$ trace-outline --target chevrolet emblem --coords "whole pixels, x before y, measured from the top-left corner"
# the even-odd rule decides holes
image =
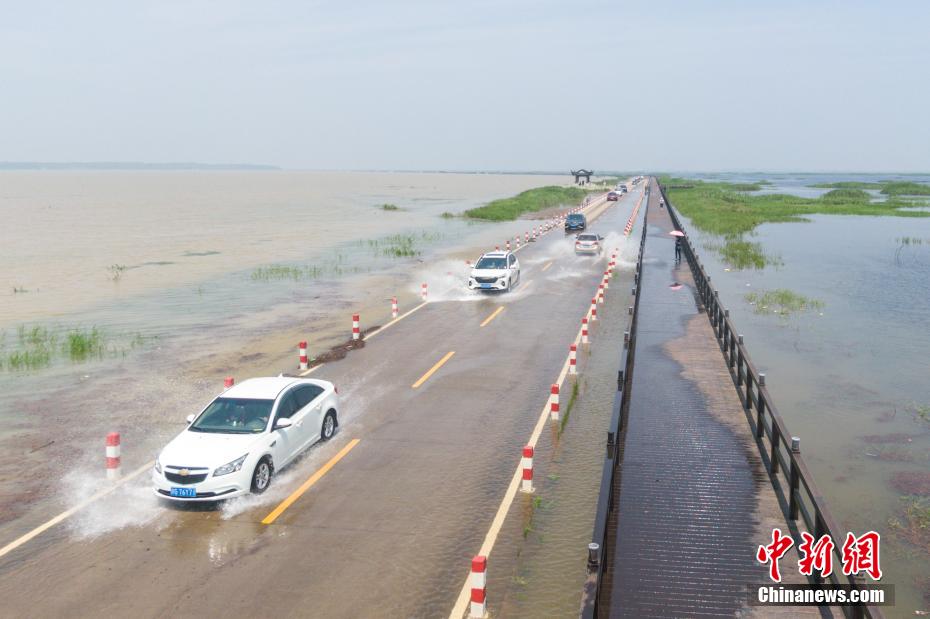
[[[180,470],[179,473],[182,476],[188,476],[189,474],[189,470],[185,468]]]

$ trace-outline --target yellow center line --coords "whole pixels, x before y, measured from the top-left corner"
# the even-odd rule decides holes
[[[480,324],[480,327],[483,327],[490,323],[494,318],[496,318],[499,313],[503,311],[504,306],[500,306],[489,316]]]
[[[554,261],[550,261],[540,270],[543,272],[544,272],[551,267]]]
[[[450,351],[419,379],[411,386],[414,390],[423,384],[427,380],[440,368],[455,354],[455,351]]]
[[[361,439],[352,439],[349,443],[318,470],[262,520],[262,524],[269,525],[273,523],[284,511],[298,499],[359,443]]]

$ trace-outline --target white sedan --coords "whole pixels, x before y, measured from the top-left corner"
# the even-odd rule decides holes
[[[285,466],[315,442],[332,438],[338,424],[336,387],[329,381],[283,377],[252,378],[228,389],[217,397],[200,413],[187,418],[189,425],[161,451],[156,460],[152,476],[155,494],[162,498],[180,501],[214,501],[252,493],[260,494],[267,489],[275,472]]]

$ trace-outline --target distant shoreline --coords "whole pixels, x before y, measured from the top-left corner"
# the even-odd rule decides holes
[[[133,171],[153,170],[158,171],[181,171],[185,170],[206,171],[221,171],[228,170],[232,171],[255,170],[282,170],[278,166],[259,164],[211,164],[191,162],[167,163],[125,162],[0,162],[0,170],[13,171],[41,170],[54,171],[89,171],[93,170],[106,171],[118,171],[122,170]]]

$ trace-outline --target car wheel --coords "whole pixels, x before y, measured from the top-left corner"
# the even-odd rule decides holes
[[[261,494],[267,489],[271,482],[273,475],[273,467],[269,458],[265,457],[260,460],[253,473],[251,485],[251,492],[255,494]]]
[[[506,292],[510,292],[512,288],[512,278],[508,278],[508,284],[507,282]]]
[[[330,439],[334,435],[337,425],[336,414],[334,410],[329,410],[323,420],[321,431],[321,440],[325,441]]]

